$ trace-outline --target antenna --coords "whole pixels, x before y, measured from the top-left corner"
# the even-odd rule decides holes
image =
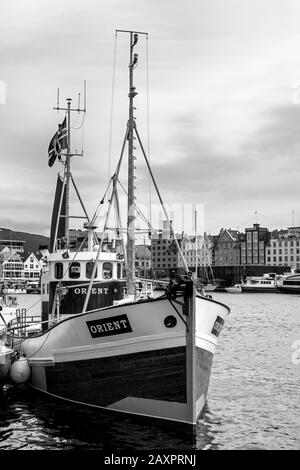
[[[67,117],[67,153],[61,155],[65,155],[66,159],[64,163],[65,169],[65,176],[66,202],[65,225],[65,235],[67,242],[67,248],[69,245],[69,217],[70,219],[69,210],[69,201],[70,183],[71,177],[72,179],[70,164],[71,157],[76,156],[83,156],[83,153],[77,153],[77,149],[75,153],[71,153],[71,137],[70,133],[71,127],[70,120],[71,122],[71,112],[81,112],[85,113],[87,108],[81,109],[80,106],[80,93],[79,97],[78,109],[71,108],[71,98],[66,99],[67,103],[67,107],[60,107],[59,100],[59,87],[57,93],[57,106],[52,109],[59,111],[66,111]]]
[[[57,88],[57,113],[60,111],[58,110],[59,108],[59,88]]]

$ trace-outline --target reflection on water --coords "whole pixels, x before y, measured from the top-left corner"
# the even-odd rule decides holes
[[[55,449],[72,450],[89,449],[122,451],[127,450],[172,449],[176,450],[205,449],[300,449],[300,402],[299,381],[300,365],[294,362],[292,344],[300,338],[299,320],[300,310],[300,296],[273,294],[216,294],[212,297],[231,306],[231,313],[220,337],[213,365],[208,400],[202,418],[198,421],[196,441],[192,441],[190,436],[181,430],[163,428],[127,418],[75,406],[61,401],[50,401],[40,394],[34,393],[25,386],[6,386],[0,394],[0,450],[29,449]]]

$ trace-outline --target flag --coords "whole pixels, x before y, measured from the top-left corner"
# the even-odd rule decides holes
[[[56,159],[57,156],[56,145],[58,133],[57,131],[54,136],[52,138],[49,145],[48,150],[48,166],[51,167],[54,163]]]
[[[48,149],[48,163],[49,167],[52,167],[57,157],[61,160],[61,154],[62,150],[67,148],[67,131],[66,116],[63,122],[63,123],[58,125],[58,130],[54,135],[51,140]]]
[[[49,252],[52,253],[55,251],[56,240],[66,236],[66,218],[64,217],[66,214],[66,188],[63,183],[63,181],[60,175],[58,175],[56,188],[53,206],[51,223],[50,236],[50,243]],[[59,212],[59,208],[62,192],[63,190],[62,203],[60,213]],[[56,236],[55,238],[56,227],[58,223]]]
[[[67,127],[66,116],[63,122],[63,123],[58,126],[59,127],[58,131],[58,135],[56,143],[56,147],[58,158],[60,159],[61,151],[67,148],[67,137],[68,139],[67,132]]]

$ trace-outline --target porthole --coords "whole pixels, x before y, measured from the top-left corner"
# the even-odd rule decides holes
[[[164,320],[164,323],[167,328],[171,328],[175,327],[177,323],[177,319],[172,315],[167,316]]]

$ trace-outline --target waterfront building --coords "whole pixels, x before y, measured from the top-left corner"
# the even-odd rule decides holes
[[[215,241],[213,249],[214,253],[214,266],[236,266],[240,265],[240,234],[238,230],[226,229],[222,228],[216,240]]]
[[[139,276],[144,277],[149,277],[146,275],[150,274],[151,268],[151,250],[149,246],[145,245],[136,245],[135,250],[136,251],[135,256],[136,261],[135,262],[135,266]]]
[[[269,243],[271,235],[270,232],[267,228],[260,227],[259,223],[255,223],[252,228],[245,228],[245,234],[242,234],[240,238],[240,265],[266,265],[266,248]]]
[[[205,233],[202,235],[198,235],[196,241],[196,236],[185,235],[182,242],[182,250],[186,260],[189,268],[193,271],[196,267],[205,266],[211,266],[213,263],[213,252],[214,240],[212,236]]]
[[[167,221],[163,221],[163,229],[156,232],[152,233],[151,238],[151,264],[153,270],[158,270],[163,271],[162,274],[167,276],[170,269],[176,269],[181,266],[180,257],[178,252],[177,247],[168,225]],[[176,237],[180,246],[182,245],[183,235],[176,234]]]
[[[26,280],[39,280],[40,274],[42,267],[42,261],[38,259],[36,255],[34,253],[30,253],[30,255],[26,257],[25,261],[24,262],[24,276]]]
[[[9,251],[19,253],[24,253],[24,247],[25,241],[17,240],[9,240],[1,239],[0,242],[0,252],[5,248],[7,248]]]
[[[290,268],[300,269],[300,227],[289,227],[287,230],[273,231],[270,239],[269,244],[266,248],[266,265],[292,267]]]
[[[6,281],[19,281],[24,279],[24,264],[20,256],[20,254],[14,251],[10,251],[6,246],[0,253],[0,279]]]

